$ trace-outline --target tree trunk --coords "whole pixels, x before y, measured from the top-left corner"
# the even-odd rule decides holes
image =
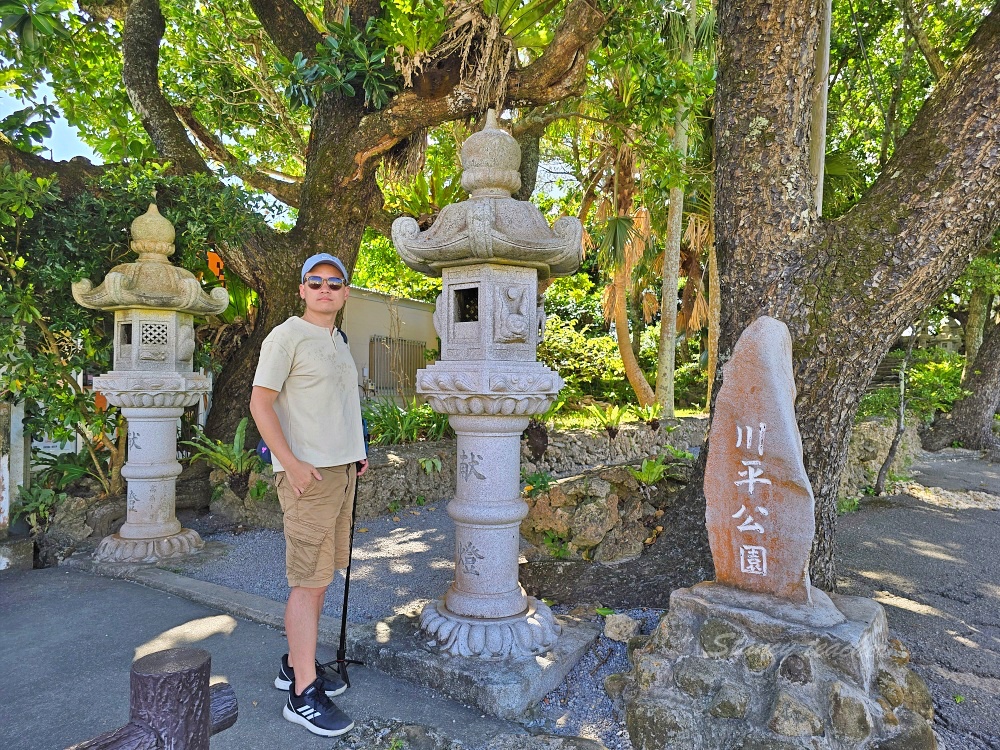
[[[276,235],[268,253],[245,254],[236,272],[258,291],[260,302],[254,331],[228,362],[213,386],[213,405],[206,424],[206,433],[223,440],[231,438],[240,420],[249,414],[249,399],[261,344],[271,330],[290,316],[301,314],[302,306],[298,291],[301,264],[309,255],[327,251],[343,260],[349,273],[353,272],[367,219],[374,206],[382,202],[374,176],[325,192],[324,206],[310,206],[314,219],[307,222],[300,221],[295,230],[284,236]],[[339,206],[352,206],[349,211]],[[251,438],[257,434],[251,429]]]
[[[345,103],[327,94],[314,111],[298,219],[294,228],[285,235],[275,234],[259,240],[256,248],[245,248],[222,257],[242,279],[259,292],[260,306],[254,331],[226,365],[213,389],[213,406],[205,430],[211,436],[226,439],[232,436],[240,420],[249,414],[249,398],[261,343],[270,330],[290,316],[301,313],[302,306],[298,291],[302,262],[315,253],[326,252],[342,259],[350,275],[355,265],[363,235],[370,218],[381,209],[383,200],[372,167],[351,179],[344,179],[357,168],[352,149],[343,147],[357,130],[363,112],[353,103]]]
[[[709,279],[709,314],[708,337],[707,388],[704,408],[705,412],[710,412],[714,387],[714,382],[716,377],[721,318],[721,293],[715,244],[713,242],[709,247],[708,275]]]
[[[992,295],[980,287],[976,287],[972,291],[968,307],[968,314],[965,326],[964,346],[966,359],[961,382],[964,387],[968,387],[968,383],[981,346],[993,299]]]
[[[674,388],[677,317],[677,291],[680,262],[684,195],[683,187],[670,188],[666,238],[661,289],[661,314],[655,398],[662,407],[664,418],[674,418]],[[697,19],[697,0],[688,0],[686,12],[686,27],[681,56],[684,63],[689,66],[693,62]],[[673,146],[680,156],[682,172],[685,166],[688,147],[688,109],[681,104],[676,114]]]
[[[970,395],[956,402],[950,413],[940,415],[922,443],[927,450],[939,450],[957,443],[966,448],[990,451],[995,454],[1000,452],[1000,442],[993,432],[994,416],[1000,403],[1000,324],[993,324],[986,335],[964,387],[971,391]]]
[[[933,92],[867,195],[844,216],[825,222],[817,214],[809,162],[811,113],[818,85],[815,56],[820,40],[822,0],[794,0],[778,5],[762,0],[746,0],[718,6],[721,46],[716,104],[716,230],[722,306],[719,363],[727,361],[743,328],[763,313],[789,325],[798,395],[796,405],[806,467],[816,499],[816,530],[811,567],[813,583],[832,591],[836,583],[834,544],[838,484],[858,404],[879,362],[899,334],[960,274],[975,251],[1000,223],[1000,96],[995,77],[1000,75],[1000,11],[996,10],[983,22],[950,76]]]
[[[635,392],[640,405],[644,406],[652,404],[655,399],[653,391],[648,383],[632,348],[627,309],[628,283],[630,276],[629,268],[620,268],[615,271],[613,276],[614,292],[614,320],[619,351],[628,381]]]

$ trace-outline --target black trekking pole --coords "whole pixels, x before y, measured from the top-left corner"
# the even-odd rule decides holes
[[[345,573],[344,594],[342,608],[341,627],[339,645],[335,662],[337,671],[347,687],[351,686],[348,674],[348,664],[355,664],[364,666],[364,661],[346,658],[346,637],[348,604],[350,583],[351,559],[353,552],[353,543],[358,492],[358,479],[356,475],[354,494],[354,503],[352,510],[349,544],[349,560]]]

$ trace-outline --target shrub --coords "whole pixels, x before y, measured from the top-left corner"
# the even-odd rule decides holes
[[[58,505],[66,499],[67,494],[39,485],[34,485],[29,488],[18,486],[18,500],[12,505],[11,512],[12,522],[24,518],[27,522],[33,536],[45,531]]]
[[[612,337],[604,335],[593,337],[588,335],[589,327],[585,326],[578,331],[573,320],[565,320],[556,315],[547,317],[544,341],[538,346],[538,360],[559,372],[569,386],[584,395],[589,395],[602,400],[616,402],[634,401],[634,394],[627,381],[616,343]]]
[[[961,387],[961,377],[964,361],[964,356],[936,347],[914,351],[912,363],[907,372],[906,391],[907,409],[924,421],[930,421],[936,413],[950,411],[954,402],[968,394]],[[887,386],[871,392],[862,397],[857,416],[859,420],[874,416],[895,417],[899,407],[899,392],[897,386]]]
[[[681,364],[675,371],[675,405],[679,407],[684,406],[698,408],[705,404],[707,393],[707,372],[701,365],[699,361],[691,361]]]
[[[231,444],[209,438],[200,428],[196,428],[195,437],[189,441],[181,441],[180,444],[191,449],[190,462],[203,461],[213,468],[223,471],[232,490],[240,495],[246,492],[251,471],[260,471],[264,464],[254,449],[247,449],[244,445],[249,418],[245,417],[239,423]]]
[[[367,401],[363,405],[363,413],[368,425],[372,444],[396,444],[428,440],[440,440],[449,434],[450,428],[447,415],[437,413],[427,404],[420,404],[415,397],[402,408],[389,398],[383,398]]]
[[[574,320],[583,327],[604,327],[600,290],[595,290],[595,285],[585,273],[578,273],[571,276],[555,279],[545,293],[545,310],[550,317],[557,317],[562,321]]]
[[[666,472],[668,467],[665,464],[665,458],[662,456],[657,456],[652,459],[644,459],[639,469],[629,466],[627,468],[630,474],[638,481],[647,486],[653,485],[661,479]]]

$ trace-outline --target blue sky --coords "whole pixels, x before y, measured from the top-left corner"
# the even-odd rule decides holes
[[[77,130],[60,117],[52,126],[53,135],[44,143],[46,150],[40,155],[59,161],[69,160],[75,156],[85,156],[95,163],[101,162],[94,152],[79,139]],[[27,105],[5,92],[0,91],[0,120]],[[47,95],[50,102],[54,99],[50,90],[45,86],[40,86],[39,91],[39,99]]]

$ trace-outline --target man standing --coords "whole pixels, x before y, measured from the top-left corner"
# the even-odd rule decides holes
[[[335,318],[349,297],[348,278],[344,264],[332,255],[323,253],[311,256],[302,266],[299,294],[305,302],[305,312],[275,327],[264,341],[252,391],[250,408],[260,434],[271,452],[277,491],[283,512],[286,547],[286,574],[291,590],[284,615],[289,654],[283,656],[274,687],[289,690],[283,716],[320,736],[337,736],[351,730],[355,723],[329,699],[347,689],[337,672],[326,670],[316,659],[319,620],[327,588],[333,580],[335,570],[348,567],[351,523],[356,477],[367,470],[356,368],[344,335],[335,327]]]

